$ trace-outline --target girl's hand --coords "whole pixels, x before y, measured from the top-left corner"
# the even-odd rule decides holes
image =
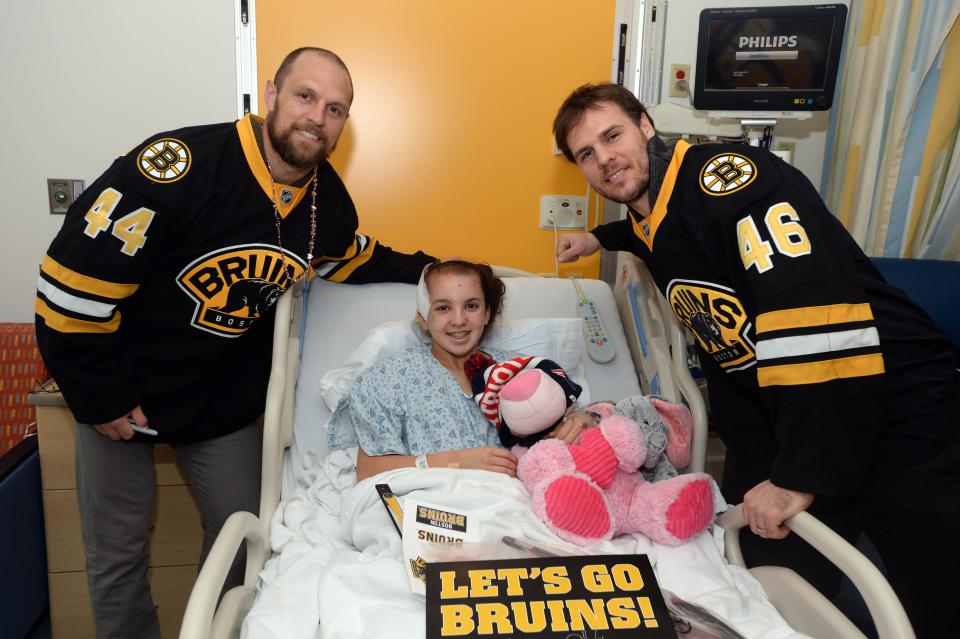
[[[500,448],[483,446],[442,453],[436,455],[449,455],[451,463],[463,469],[479,469],[506,474],[512,477],[516,477],[517,463],[516,457],[507,450]],[[433,466],[432,460],[433,454],[428,457],[428,462]]]

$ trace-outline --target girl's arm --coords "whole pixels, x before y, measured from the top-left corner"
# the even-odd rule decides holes
[[[479,469],[503,473],[515,478],[517,461],[513,454],[504,449],[483,446],[479,447],[450,451],[433,452],[426,455],[428,466],[432,468],[460,468]],[[368,455],[359,447],[357,459],[357,482],[372,476],[389,470],[416,466],[416,457],[411,455],[400,455],[396,454],[375,456]]]

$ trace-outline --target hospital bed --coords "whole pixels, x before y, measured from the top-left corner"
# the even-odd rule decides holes
[[[271,531],[289,534],[278,522],[287,515],[277,509],[303,495],[304,476],[315,477],[328,450],[324,428],[338,393],[337,384],[357,373],[361,360],[373,358],[402,326],[383,322],[409,323],[415,312],[414,287],[400,284],[350,286],[314,281],[309,289],[293,288],[278,301],[272,367],[265,413],[261,502],[259,516],[239,511],[228,519],[194,585],[181,628],[180,639],[236,637],[248,613],[254,607],[259,579],[283,574],[284,552],[270,561]],[[688,369],[686,336],[641,262],[621,252],[614,288],[598,280],[578,280],[583,292],[596,304],[617,355],[606,365],[587,358],[576,310],[577,288],[567,279],[527,277],[510,269],[498,269],[509,287],[497,346],[555,356],[567,369],[583,376],[592,399],[616,399],[639,392],[654,393],[689,405],[696,421],[690,471],[704,469],[707,435],[704,400]],[[834,606],[792,571],[770,566],[744,570],[735,532],[744,522],[738,506],[719,516],[720,527],[714,537],[702,532],[699,552],[715,550],[719,537],[725,537],[726,560],[719,558],[725,577],[742,593],[755,589],[762,601],[749,603],[744,614],[754,619],[747,635],[784,636],[758,626],[770,609],[782,625],[784,618],[796,631],[817,637],[864,637]],[[840,567],[863,595],[881,639],[914,637],[901,605],[880,572],[862,554],[806,513],[800,513],[786,523]],[[218,600],[227,571],[241,544],[246,544],[247,558],[245,581]],[[271,587],[268,582],[256,603],[259,610]],[[571,330],[580,336],[574,350],[570,348]],[[677,580],[669,585],[675,591],[684,586]],[[705,561],[701,555],[696,563],[680,564],[692,567]],[[664,548],[663,557],[675,551]]]

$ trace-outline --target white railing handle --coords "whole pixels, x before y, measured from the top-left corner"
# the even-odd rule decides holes
[[[269,544],[265,534],[265,528],[253,513],[241,511],[234,513],[228,518],[215,541],[194,584],[183,618],[179,635],[180,639],[205,639],[209,637],[218,600],[226,578],[241,543],[246,542],[246,566],[244,583],[248,586],[255,586],[258,575],[266,560]]]
[[[872,617],[880,639],[914,639],[915,634],[900,601],[883,575],[870,560],[839,535],[808,512],[801,512],[786,520],[784,524],[812,546],[846,574],[862,596]],[[734,564],[745,566],[740,548],[738,531],[746,525],[742,510],[743,506],[740,504],[719,515],[718,524],[726,530],[725,540],[727,560]]]

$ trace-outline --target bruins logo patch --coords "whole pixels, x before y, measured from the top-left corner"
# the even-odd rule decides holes
[[[725,153],[712,157],[704,166],[700,175],[700,187],[707,193],[711,195],[727,195],[735,192],[745,187],[753,181],[757,174],[756,165],[746,157],[735,153]]]
[[[178,286],[197,304],[191,323],[195,328],[226,337],[237,337],[245,332],[273,305],[288,286],[306,270],[306,263],[297,255],[284,251],[285,259],[276,246],[261,244],[252,244],[225,248],[200,257],[187,266],[177,277]]]
[[[189,170],[191,163],[191,154],[187,146],[182,142],[173,138],[162,138],[151,143],[141,151],[137,159],[137,165],[141,173],[150,180],[160,183],[170,183],[181,179]]]
[[[710,283],[691,280],[672,280],[668,286],[667,299],[677,318],[690,329],[702,348],[713,357],[720,367],[729,371],[741,370],[755,364],[755,346],[751,338],[753,327],[733,289]]]

